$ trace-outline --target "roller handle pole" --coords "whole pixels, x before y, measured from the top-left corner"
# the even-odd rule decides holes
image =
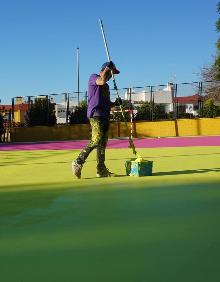
[[[105,47],[108,60],[109,62],[111,60],[110,57],[108,46],[106,39],[106,38],[104,30],[103,24],[101,19],[99,19],[101,29],[104,42]]]
[[[129,138],[129,143],[134,155],[136,155],[137,154],[135,146],[132,139],[131,138],[129,131],[128,125],[125,116],[124,111],[122,105],[120,105],[120,109],[125,123]],[[99,19],[101,29],[104,42],[106,52],[109,63],[111,60],[110,55],[106,38],[102,21],[103,20]],[[118,97],[120,97],[119,94],[115,78],[113,71],[111,71],[114,87],[114,88],[116,92]]]
[[[109,63],[111,60],[110,55],[107,42],[104,30],[103,24],[101,19],[99,19],[101,29],[104,42],[106,52]],[[116,84],[115,77],[113,71],[111,71],[113,81],[114,87],[114,88],[116,91],[118,97],[120,97],[118,91],[117,85]]]

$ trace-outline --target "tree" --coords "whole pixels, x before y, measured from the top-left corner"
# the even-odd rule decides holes
[[[144,102],[142,101],[139,106],[136,107],[137,112],[135,116],[135,120],[151,120],[151,114],[152,104],[148,102]]]
[[[220,51],[220,38],[219,38],[216,44],[217,50],[216,55],[214,58],[214,63],[213,63],[209,66],[203,67],[202,72],[201,74],[204,81],[212,81],[214,82],[207,83],[204,87],[204,91],[206,95],[207,99],[211,99],[215,102],[219,102],[220,100]],[[216,28],[217,32],[220,32],[220,18],[219,18],[216,23]],[[217,5],[217,11],[220,16],[220,1]]]
[[[167,117],[167,115],[165,111],[165,106],[162,104],[155,104],[154,107],[154,119],[157,120],[166,119]]]
[[[72,124],[81,124],[88,123],[87,112],[87,101],[81,101],[79,105],[79,106],[76,107],[74,112],[71,113],[69,123]]]
[[[123,122],[124,122],[124,119],[121,112],[121,108],[120,106],[116,106],[112,108],[112,112],[111,117],[110,117],[112,121]],[[131,103],[127,100],[122,100],[122,107],[124,115],[126,121],[130,121],[130,113],[126,110],[131,110],[132,108],[132,107]]]
[[[2,115],[0,113],[0,142],[2,142],[2,138],[1,137],[5,131],[4,130],[4,120]]]
[[[214,64],[216,68],[216,79],[219,80],[220,80],[220,38],[219,38],[216,45],[217,49],[217,55],[215,60],[215,64]],[[217,32],[220,32],[220,18],[219,18],[216,23],[216,28]],[[220,1],[217,5],[217,11],[220,16]]]
[[[29,126],[44,125],[55,125],[56,123],[56,117],[54,111],[54,105],[52,104],[48,98],[36,98],[30,109],[28,110],[26,118],[26,121]]]

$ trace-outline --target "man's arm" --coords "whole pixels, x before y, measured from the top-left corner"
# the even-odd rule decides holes
[[[98,85],[105,85],[107,81],[108,81],[111,76],[111,69],[108,67],[107,66],[104,70],[104,71],[101,72],[99,77],[97,78],[96,83]]]

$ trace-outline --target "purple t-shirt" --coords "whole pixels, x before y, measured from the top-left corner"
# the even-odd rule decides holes
[[[92,74],[89,79],[88,86],[88,102],[87,117],[90,118],[98,116],[99,117],[103,117],[108,118],[110,114],[111,104],[109,87],[107,83],[106,84],[101,86],[96,84],[96,80],[98,79],[99,75],[95,74]]]

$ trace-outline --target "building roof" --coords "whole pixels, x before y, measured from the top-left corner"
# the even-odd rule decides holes
[[[27,103],[23,103],[25,104],[20,104],[14,105],[14,110],[17,111],[17,110],[24,111],[26,112],[29,108],[30,105]],[[8,111],[12,110],[12,105],[0,105],[0,110],[3,111]]]
[[[174,102],[181,104],[197,104],[200,97],[201,100],[202,96],[201,98],[200,96],[198,93],[191,96],[177,97],[174,98]]]

